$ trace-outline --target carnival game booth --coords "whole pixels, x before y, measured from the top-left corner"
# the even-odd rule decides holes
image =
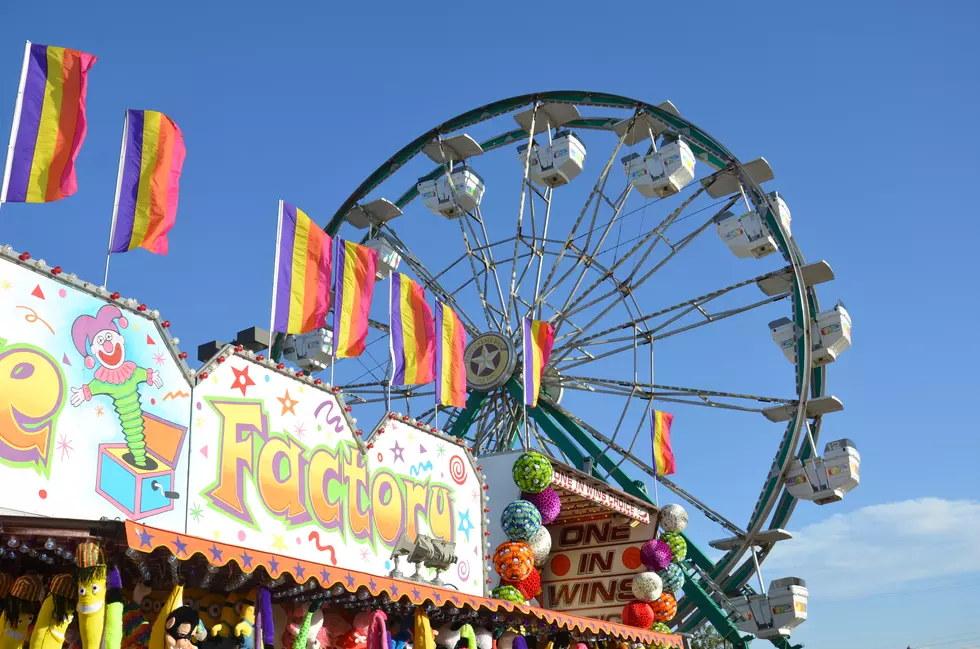
[[[480,458],[488,474],[514,477],[491,491],[491,509],[500,513],[491,526],[490,537],[495,569],[501,581],[494,592],[502,596],[539,602],[544,608],[666,633],[677,611],[676,599],[686,580],[680,563],[686,559],[687,545],[681,533],[687,525],[687,514],[681,506],[670,504],[659,510],[648,502],[614,488],[595,477],[535,451],[501,453]],[[522,558],[524,553],[530,553],[530,562]]]
[[[148,307],[5,247],[0,250],[0,366],[1,398],[0,453],[4,490],[0,491],[0,649],[91,649],[219,647],[317,649],[323,645],[360,649],[371,641],[392,649],[408,642],[451,649],[560,645],[680,646],[680,637],[489,596],[487,502],[491,492],[482,466],[458,440],[392,412],[365,433],[339,390],[240,347],[225,346],[197,372],[188,368],[165,319]]]

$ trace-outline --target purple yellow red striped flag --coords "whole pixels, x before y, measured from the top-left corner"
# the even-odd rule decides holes
[[[431,309],[425,300],[425,289],[403,273],[391,273],[390,311],[390,339],[394,370],[392,385],[418,385],[430,383],[435,380],[435,331]]]
[[[540,390],[542,377],[550,356],[554,340],[554,327],[546,322],[525,318],[523,342],[524,346],[524,367],[525,405],[536,406]]]
[[[364,351],[368,328],[368,320],[375,283],[378,257],[376,250],[348,241],[338,239],[336,268],[334,284],[335,288],[334,325],[333,329],[335,357],[340,358],[358,357]]]
[[[673,475],[676,471],[676,465],[670,438],[670,430],[673,418],[672,414],[660,411],[652,410],[652,446],[656,472],[657,476]]]
[[[276,253],[276,270],[273,297],[273,331],[290,334],[304,333],[325,327],[327,314],[330,307],[330,284],[332,273],[332,238],[316,225],[304,212],[293,205],[280,201],[278,247]]]
[[[435,316],[436,354],[436,382],[435,391],[437,404],[446,407],[464,407],[466,400],[466,376],[463,358],[466,344],[466,332],[461,320],[451,308],[437,300]]]
[[[86,134],[86,107],[87,74],[98,58],[92,55],[66,48],[34,44],[27,42],[3,180],[0,202],[51,202],[73,195],[77,190],[75,163]]]
[[[113,220],[113,231],[110,253],[122,253],[138,248],[143,248],[155,254],[168,254],[168,233],[174,225],[179,193],[179,181],[186,153],[182,132],[168,115],[155,111],[129,109],[126,114]]]

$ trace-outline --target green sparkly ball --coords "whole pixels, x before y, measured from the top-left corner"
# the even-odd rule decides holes
[[[492,590],[492,596],[497,599],[520,604],[525,604],[526,600],[525,599],[518,589],[510,585],[500,585]]]
[[[664,623],[660,622],[656,622],[651,626],[650,630],[654,632],[661,633],[670,634],[671,632],[670,627]]]
[[[660,535],[660,539],[666,542],[670,547],[672,554],[672,561],[676,562],[684,560],[687,554],[687,543],[679,532],[664,532]]]
[[[517,487],[530,494],[537,494],[546,489],[552,482],[553,470],[549,459],[543,454],[532,451],[521,455],[513,466],[513,477]]]

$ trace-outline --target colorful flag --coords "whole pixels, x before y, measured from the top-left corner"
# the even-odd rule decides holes
[[[390,313],[391,322],[390,331],[391,351],[393,359],[394,369],[392,384],[399,385],[418,385],[430,383],[435,380],[435,331],[431,309],[425,300],[425,289],[403,273],[391,273]]]
[[[280,201],[278,247],[276,253],[276,269],[273,296],[273,330],[280,333],[299,334],[325,327],[330,304],[329,288],[332,272],[332,239],[302,211],[293,205]]]
[[[358,357],[364,351],[368,328],[368,319],[374,289],[378,256],[376,250],[348,241],[338,239],[337,261],[335,277],[334,340],[335,357],[340,358]]]
[[[554,339],[554,327],[546,322],[524,318],[524,367],[525,405],[536,406],[541,385],[542,376],[549,359]]]
[[[446,407],[464,407],[466,400],[466,376],[463,358],[466,344],[466,332],[460,319],[452,309],[437,300],[435,316],[436,348],[436,384],[435,391],[437,404]]]
[[[676,470],[675,460],[671,445],[670,432],[673,418],[672,414],[654,410],[652,414],[652,447],[657,477],[674,474]]]
[[[129,109],[126,116],[113,219],[113,232],[110,253],[120,253],[143,247],[154,254],[168,254],[167,234],[174,225],[179,193],[179,181],[186,151],[181,130],[169,117],[157,111]]]
[[[11,134],[12,151],[8,151],[0,202],[51,202],[70,196],[77,191],[75,162],[86,134],[86,116],[85,103],[88,72],[97,59],[92,55],[65,48],[33,44],[27,42]]]

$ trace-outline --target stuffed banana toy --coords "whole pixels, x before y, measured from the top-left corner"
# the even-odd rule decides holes
[[[114,565],[108,572],[107,581],[106,610],[104,640],[104,649],[121,649],[123,630],[124,597],[120,572]]]
[[[66,642],[65,632],[74,618],[77,604],[77,588],[74,578],[68,574],[61,574],[51,577],[48,594],[42,604],[29,644],[30,649],[60,649]]]
[[[242,599],[239,606],[239,620],[234,629],[235,636],[238,640],[238,646],[242,649],[254,649],[255,645],[255,604],[256,594],[254,590]]]
[[[165,649],[165,638],[167,630],[167,618],[176,610],[183,607],[183,590],[184,588],[182,584],[175,584],[154,622],[150,636],[149,649]]]
[[[28,574],[20,577],[15,581],[5,602],[4,609],[5,620],[0,639],[0,649],[22,649],[30,626],[37,616],[40,608],[43,587],[40,577],[35,574]]]
[[[105,622],[106,572],[106,564],[102,549],[98,544],[91,542],[83,542],[76,549],[78,593],[77,613],[83,649],[100,649]]]

